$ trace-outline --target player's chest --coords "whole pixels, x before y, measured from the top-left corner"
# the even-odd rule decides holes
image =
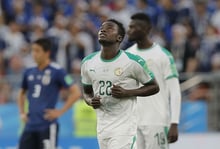
[[[161,65],[163,62],[163,57],[159,56],[161,54],[156,53],[152,50],[147,52],[140,52],[135,54],[139,55],[145,60],[148,67],[151,68],[157,67],[158,70],[163,69],[163,66]]]
[[[90,68],[89,69],[88,71],[89,75],[92,79],[93,80],[107,80],[105,79],[110,80],[108,79],[113,80],[117,80],[123,77],[125,77],[129,75],[129,73],[128,73],[126,65],[103,65],[99,66],[94,66]]]
[[[46,86],[51,84],[53,82],[54,78],[54,74],[50,71],[46,71],[42,72],[39,72],[29,73],[26,79],[27,79],[28,84],[31,85],[38,84]]]

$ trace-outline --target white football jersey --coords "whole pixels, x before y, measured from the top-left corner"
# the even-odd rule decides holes
[[[127,51],[140,56],[147,62],[148,67],[154,74],[160,89],[159,93],[156,94],[151,96],[143,97],[138,97],[137,103],[138,107],[138,119],[138,125],[154,125],[169,126],[170,122],[170,113],[169,108],[170,110],[169,95],[167,87],[166,89],[166,85],[165,81],[170,78],[177,77],[178,79],[178,74],[174,61],[173,57],[169,51],[159,45],[155,43],[154,43],[151,48],[145,49],[138,49],[137,44],[135,44],[129,48],[128,47]]]
[[[154,77],[153,73],[148,70],[145,60],[138,56],[121,50],[120,51],[117,56],[111,60],[105,60],[101,58],[101,51],[92,54],[88,56],[83,60],[81,68],[81,75],[82,83],[86,85],[92,85],[94,94],[96,96],[101,96],[101,108],[96,109],[97,115],[97,131],[98,137],[106,138],[109,137],[121,135],[136,135],[137,123],[136,114],[136,110],[137,106],[136,97],[130,97],[121,99],[113,98],[111,95],[111,88],[113,85],[118,85],[126,89],[134,89],[139,88],[139,83],[145,84],[151,81]]]

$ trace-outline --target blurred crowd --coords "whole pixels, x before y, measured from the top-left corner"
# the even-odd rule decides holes
[[[103,21],[109,18],[113,18],[122,22],[127,29],[130,21],[130,16],[137,12],[144,12],[148,14],[152,20],[153,27],[151,36],[152,40],[161,44],[173,53],[179,73],[214,72],[220,70],[220,0],[1,0],[0,19],[0,104],[15,100],[17,90],[24,68],[31,66],[34,63],[31,57],[30,43],[40,37],[46,36],[50,38],[53,43],[53,49],[52,59],[64,67],[69,73],[74,75],[80,73],[80,65],[83,58],[92,52],[99,50],[99,45],[97,41],[97,31]],[[124,50],[132,44],[125,39],[120,47]]]

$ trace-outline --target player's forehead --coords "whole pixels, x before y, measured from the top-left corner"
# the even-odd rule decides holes
[[[117,28],[117,24],[111,21],[106,21],[102,23],[101,28],[104,27],[106,27]]]
[[[136,19],[132,19],[130,23],[130,25],[139,25],[140,26],[147,25],[147,24],[144,20]]]
[[[44,51],[42,46],[38,44],[34,43],[31,45],[31,50],[34,51]]]
[[[39,44],[33,43],[31,46],[32,49],[38,49],[42,48]]]

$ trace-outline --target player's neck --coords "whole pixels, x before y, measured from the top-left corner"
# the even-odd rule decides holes
[[[152,47],[153,44],[154,43],[147,39],[143,39],[145,40],[137,41],[137,45],[139,49],[147,49],[151,47]]]
[[[39,64],[38,65],[38,69],[41,70],[45,69],[50,63],[50,60],[48,59],[43,62]]]
[[[101,58],[107,60],[113,59],[116,55],[117,56],[120,50],[119,51],[119,46],[113,45],[115,46],[102,47],[101,52]]]

